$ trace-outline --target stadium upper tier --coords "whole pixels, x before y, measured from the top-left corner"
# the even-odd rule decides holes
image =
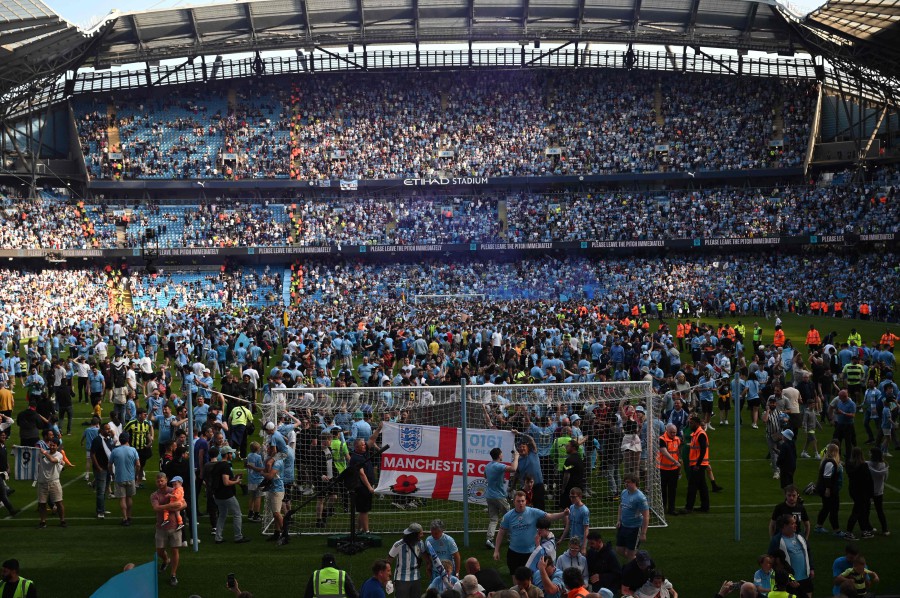
[[[35,203],[0,197],[0,248],[24,249],[137,248],[149,229],[161,248],[208,247],[398,245],[481,242],[616,241],[841,234],[851,232],[870,234],[900,232],[900,211],[896,207],[897,196],[875,184],[866,188],[845,184],[824,187],[785,187],[774,189],[720,189],[645,193],[596,189],[548,193],[527,192],[465,196],[442,194],[370,198],[341,196],[290,203],[251,204],[226,200],[194,205],[141,205],[110,207],[69,202],[47,195]]]
[[[815,83],[776,79],[608,70],[560,71],[518,71],[430,73],[324,74],[313,77],[276,77],[234,81],[226,85],[169,87],[159,90],[79,97],[74,102],[76,120],[89,173],[96,179],[207,179],[290,178],[299,180],[416,178],[442,173],[449,176],[536,176],[742,169],[796,166],[804,162],[816,99]]]

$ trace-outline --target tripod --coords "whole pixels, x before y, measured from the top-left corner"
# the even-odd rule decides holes
[[[391,446],[385,445],[366,454],[365,458],[358,463],[348,467],[337,476],[333,477],[323,489],[306,498],[298,505],[289,510],[283,517],[283,529],[285,533],[283,543],[289,542],[288,530],[295,514],[321,496],[327,496],[334,493],[335,488],[342,484],[351,492],[351,487],[344,483],[348,480],[354,480],[355,484],[359,484],[358,478],[360,469]],[[349,514],[349,535],[337,541],[336,547],[340,552],[350,555],[356,554],[368,548],[370,542],[357,536],[355,503],[351,496]]]

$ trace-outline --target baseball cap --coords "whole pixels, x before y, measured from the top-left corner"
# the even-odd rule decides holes
[[[792,440],[794,439],[794,433],[791,429],[787,429],[782,431],[782,436],[787,439]]]
[[[599,592],[598,592],[600,597],[603,598],[614,598],[614,593],[613,595],[612,591],[607,588],[600,588]]]
[[[582,420],[581,419],[581,418],[578,414],[574,414],[573,416],[572,414],[571,421],[573,422]]]
[[[641,550],[636,553],[635,558],[639,566],[644,567],[649,566],[652,562],[650,555],[647,551]]]
[[[276,427],[274,423],[270,421],[265,424],[265,430],[270,432],[274,431]]]
[[[359,419],[361,419],[363,416],[363,412],[360,410],[358,410],[354,412],[353,417]]]
[[[636,412],[645,413],[645,409],[644,407],[639,405],[635,409]]]
[[[423,532],[422,526],[418,523],[412,523],[404,530],[403,535],[406,535],[415,533],[419,533]]]
[[[220,447],[219,452],[220,455],[234,454],[236,453],[235,449],[228,445],[223,445],[225,446]]]
[[[174,483],[177,482],[182,483],[184,482],[182,477],[180,476],[174,476],[170,481],[170,483]]]

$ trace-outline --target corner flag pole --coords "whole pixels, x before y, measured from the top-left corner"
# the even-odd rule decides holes
[[[195,440],[194,435],[193,397],[190,392],[187,393],[187,403],[188,423],[191,434],[191,441],[189,453],[189,466],[191,470],[192,482],[190,497],[192,546],[193,552],[199,552],[197,510],[197,495],[198,489],[196,477],[196,468],[194,452],[194,444]]]
[[[734,520],[734,540],[738,543],[741,539],[741,421],[740,396],[736,397],[732,396],[732,401],[735,406],[735,423],[734,446],[735,459],[734,482],[735,519]],[[732,385],[732,391],[736,386],[740,391],[740,362],[744,352],[744,344],[742,340],[737,342],[740,347],[740,351],[736,348],[735,355],[734,378]]]

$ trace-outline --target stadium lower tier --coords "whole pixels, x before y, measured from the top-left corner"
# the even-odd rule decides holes
[[[368,318],[373,307],[406,305],[411,314],[421,305],[491,303],[501,310],[528,310],[539,301],[574,307],[587,305],[608,316],[638,316],[720,314],[756,314],[782,312],[839,311],[841,316],[898,321],[897,289],[900,284],[900,256],[893,252],[850,255],[842,248],[791,255],[738,253],[716,256],[619,257],[602,259],[539,257],[514,260],[432,259],[401,263],[302,260],[288,266],[244,267],[233,265],[212,270],[160,270],[154,277],[145,272],[83,269],[1,270],[0,323],[6,328],[17,326],[31,327],[96,321],[112,313],[163,312],[176,316],[201,310],[242,311],[290,306],[310,317]]]

